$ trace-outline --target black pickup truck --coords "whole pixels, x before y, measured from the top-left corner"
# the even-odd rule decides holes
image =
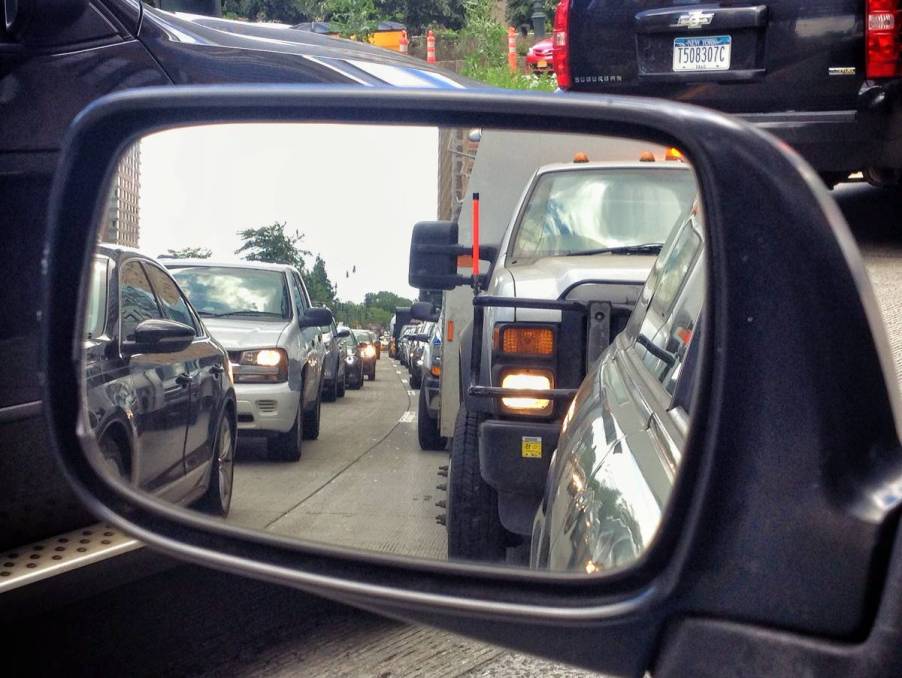
[[[738,115],[761,126],[801,152],[829,185],[858,170],[874,184],[896,184],[902,167],[902,120],[900,40],[901,0],[769,0],[759,3],[741,0],[707,3],[691,0],[561,0],[554,22],[554,67],[561,90],[652,96],[684,101]]]

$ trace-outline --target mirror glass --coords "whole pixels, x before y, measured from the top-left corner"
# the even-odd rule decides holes
[[[492,129],[342,124],[214,124],[169,130],[145,137],[125,151],[114,169],[93,260],[83,282],[83,437],[86,454],[103,473],[148,495],[235,525],[306,540],[415,558],[460,560],[588,575],[624,568],[641,556],[656,535],[678,470],[691,418],[705,282],[704,231],[695,174],[680,150],[636,139]],[[424,255],[439,263],[431,271],[451,278],[450,290],[416,289],[407,277]],[[529,299],[531,308],[473,307],[474,293],[510,300]],[[475,231],[482,247],[477,271],[471,257]]]

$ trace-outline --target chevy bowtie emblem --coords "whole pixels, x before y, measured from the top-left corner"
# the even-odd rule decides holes
[[[708,25],[712,22],[714,13],[700,10],[694,10],[679,16],[677,22],[677,26],[693,29]]]

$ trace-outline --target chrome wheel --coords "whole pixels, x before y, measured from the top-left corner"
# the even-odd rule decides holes
[[[232,429],[227,418],[223,416],[218,437],[217,464],[218,487],[220,502],[224,515],[229,511],[233,484],[235,447]]]

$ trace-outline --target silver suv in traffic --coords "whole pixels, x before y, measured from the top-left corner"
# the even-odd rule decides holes
[[[235,378],[240,436],[266,436],[269,456],[277,460],[295,461],[301,457],[302,438],[316,439],[319,434],[325,351],[321,327],[331,325],[333,317],[329,308],[313,307],[300,273],[292,266],[261,263],[221,263],[204,260],[167,260],[166,265],[189,298],[209,330],[228,351]]]

